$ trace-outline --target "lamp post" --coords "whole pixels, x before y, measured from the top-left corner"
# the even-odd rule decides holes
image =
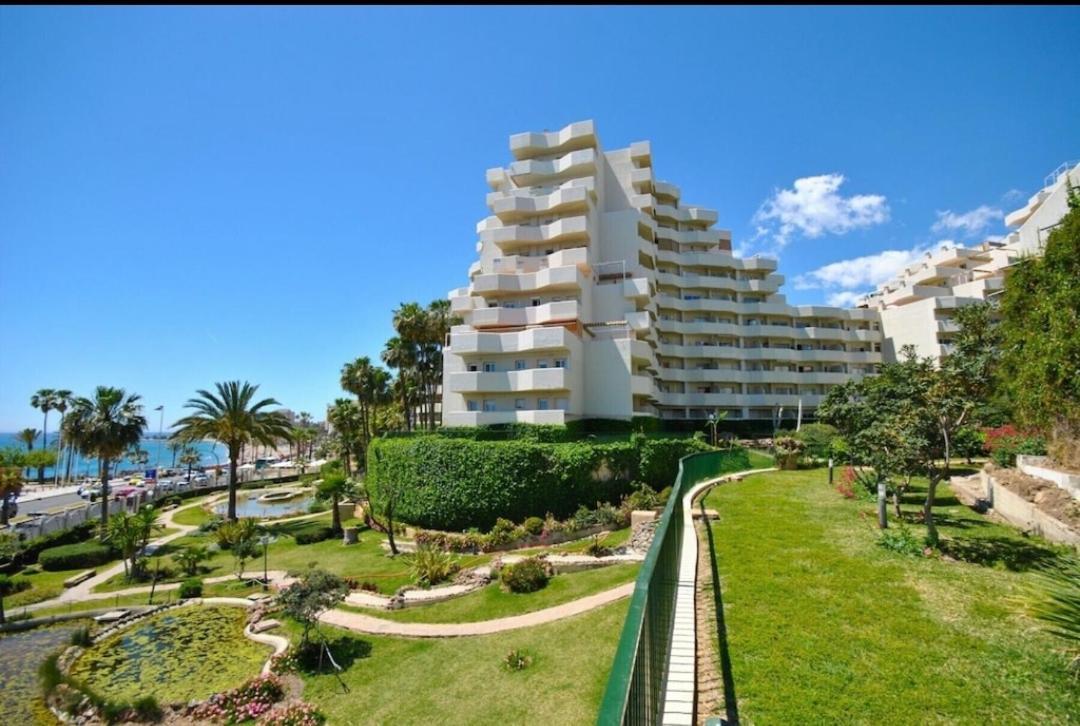
[[[159,435],[157,443],[157,457],[155,465],[155,469],[159,471],[160,470],[161,456],[161,451],[163,439],[163,427],[164,405],[160,405],[154,409],[160,413],[159,422]],[[155,473],[159,476],[161,475],[156,472]]]
[[[715,411],[708,413],[708,424],[711,428],[712,435],[711,440],[712,447],[716,447],[716,428],[718,423]]]
[[[268,580],[267,557],[268,544],[270,539],[269,535],[265,534],[260,537],[260,542],[263,546],[264,562],[264,576],[262,582],[262,588],[264,592],[268,590]]]

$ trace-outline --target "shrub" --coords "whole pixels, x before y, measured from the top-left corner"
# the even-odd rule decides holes
[[[878,542],[879,546],[896,553],[915,556],[921,555],[924,550],[924,544],[919,541],[910,529],[902,522],[898,527],[882,530],[879,536]]]
[[[858,477],[853,467],[847,465],[842,472],[836,485],[836,491],[847,499],[851,499],[855,498],[854,484],[856,483]]]
[[[496,546],[508,544],[516,539],[515,533],[517,528],[512,521],[500,517],[496,521],[488,535],[489,540],[491,544]]]
[[[805,447],[803,442],[791,436],[780,436],[775,439],[776,457],[779,467],[785,470],[793,470],[797,468],[799,459],[804,451]]]
[[[209,553],[206,547],[201,545],[189,545],[172,556],[173,560],[180,566],[187,575],[192,576],[196,574],[201,563],[209,558]]]
[[[660,506],[660,499],[658,494],[648,485],[642,482],[634,482],[634,491],[625,498],[623,504],[623,508],[629,511],[640,510],[650,510]],[[666,489],[670,495],[670,486]]]
[[[395,518],[426,528],[457,531],[473,526],[489,529],[500,516],[516,521],[550,512],[559,519],[570,515],[581,505],[618,501],[631,490],[630,483],[638,479],[657,489],[673,484],[680,456],[710,448],[688,438],[605,443],[581,441],[568,443],[542,443],[529,440],[475,441],[447,434],[375,439],[368,449],[367,485],[377,512],[382,509],[389,491],[395,491]],[[749,468],[745,450],[723,451],[726,461],[720,472]]]
[[[75,646],[88,647],[93,644],[89,626],[83,626],[78,628],[72,633],[70,643]]]
[[[514,593],[527,593],[539,590],[546,586],[551,576],[547,563],[536,557],[531,557],[520,561],[515,564],[505,566],[501,569],[500,578],[505,588]]]
[[[1032,455],[1046,455],[1046,444],[1043,438],[1035,434],[1023,433],[1010,424],[985,431],[984,449],[998,466],[1005,467],[1015,466],[1017,454]]]
[[[328,525],[323,525],[312,528],[306,528],[299,531],[294,534],[294,539],[298,545],[307,545],[331,539],[335,536],[333,529]]]
[[[190,578],[183,581],[179,588],[179,597],[182,599],[197,598],[202,596],[203,590],[203,581],[198,578]]]
[[[158,703],[153,695],[145,695],[135,700],[132,704],[131,709],[139,720],[156,722],[162,718],[163,713]]]
[[[263,716],[256,722],[256,726],[319,726],[327,721],[325,716],[312,705],[304,702],[293,702],[275,709]]]
[[[533,536],[540,535],[544,529],[544,520],[537,516],[533,516],[526,519],[523,524],[523,527],[526,533]]]
[[[83,542],[75,544],[65,545],[48,549],[41,552],[38,559],[43,569],[52,571],[95,567],[108,562],[116,557],[113,549],[107,545],[96,542]]]
[[[584,552],[588,555],[594,557],[604,557],[612,554],[612,550],[609,548],[601,544],[601,539],[599,534],[592,536],[590,543],[586,548]]]
[[[523,670],[533,663],[531,656],[519,649],[513,649],[503,659],[504,666],[511,671],[518,671]]]
[[[814,459],[827,459],[833,452],[833,445],[840,432],[833,426],[822,423],[810,423],[803,426],[791,436],[804,444],[806,454]]]
[[[449,579],[458,571],[458,565],[450,554],[430,547],[418,547],[417,551],[407,556],[411,572],[415,583],[420,586],[426,588],[436,585]]]
[[[268,712],[276,702],[282,698],[285,692],[284,686],[279,677],[273,674],[267,674],[258,676],[235,689],[211,696],[208,700],[195,709],[193,715],[197,719],[208,721],[220,721],[230,723],[236,723],[258,718]]]

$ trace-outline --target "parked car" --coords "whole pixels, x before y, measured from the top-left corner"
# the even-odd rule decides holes
[[[204,473],[198,473],[193,478],[193,482],[198,483],[205,483],[209,481],[209,477]]]

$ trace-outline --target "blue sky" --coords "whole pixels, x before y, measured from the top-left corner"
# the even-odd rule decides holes
[[[431,300],[464,283],[475,254],[475,223],[486,215],[484,170],[509,163],[508,135],[593,118],[606,149],[648,138],[658,177],[679,184],[687,202],[715,208],[741,250],[778,252],[792,302],[837,301],[869,287],[894,263],[944,238],[968,243],[1002,231],[1001,216],[1033,193],[1060,162],[1080,157],[1080,91],[1071,70],[1080,18],[1076,8],[729,9],[637,8],[217,8],[0,8],[0,305],[6,335],[0,356],[0,431],[41,424],[27,399],[40,386],[87,392],[97,383],[127,387],[174,419],[193,390],[230,378],[247,378],[291,408],[320,414],[336,395],[340,364],[358,355],[377,356],[390,332],[390,311],[402,300]]]

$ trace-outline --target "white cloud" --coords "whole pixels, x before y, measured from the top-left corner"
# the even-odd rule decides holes
[[[946,247],[956,247],[954,240],[942,240],[927,246],[917,246],[908,250],[887,250],[874,254],[830,263],[795,278],[794,283],[796,290],[825,290],[827,305],[846,307],[853,305],[866,294],[900,274],[904,268],[923,258],[926,253]]]
[[[1025,193],[1021,190],[1013,188],[1002,195],[1002,202],[1008,204],[1019,202],[1025,198]]]
[[[931,228],[935,233],[950,232],[958,232],[965,236],[971,236],[976,235],[983,231],[996,221],[1003,219],[1004,215],[1001,209],[989,207],[988,205],[981,205],[975,209],[962,213],[956,213],[949,210],[937,212],[938,219]]]
[[[763,203],[753,217],[757,230],[754,240],[770,238],[776,251],[789,243],[793,234],[798,232],[809,238],[816,238],[826,234],[840,235],[858,229],[884,223],[889,220],[890,211],[885,197],[877,194],[867,194],[844,197],[838,192],[846,178],[841,174],[829,174],[795,179],[792,189],[777,189],[771,197]]]
[[[837,307],[852,307],[864,297],[867,292],[853,291],[837,291],[829,294],[826,299],[827,305]]]

